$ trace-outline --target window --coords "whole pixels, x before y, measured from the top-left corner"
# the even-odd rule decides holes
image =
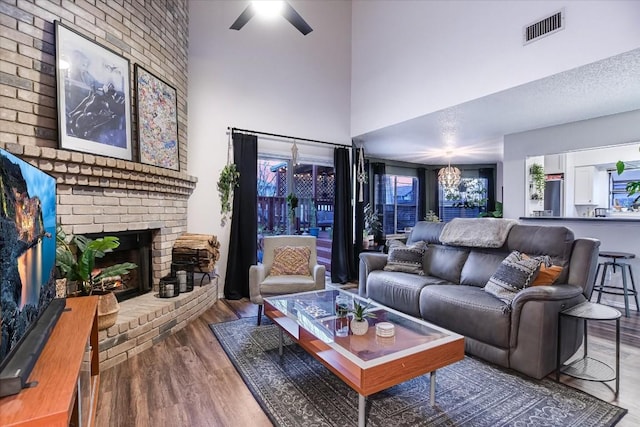
[[[448,222],[452,219],[457,217],[472,218],[477,217],[482,212],[486,212],[487,208],[488,178],[462,178],[458,187],[454,189],[444,189],[442,185],[438,185],[439,191],[439,216],[444,222]]]
[[[609,180],[610,184],[609,189],[609,198],[610,208],[621,211],[626,210],[639,209],[640,207],[636,201],[637,195],[628,196],[626,189],[627,182],[640,180],[640,169],[627,169],[620,175],[615,171],[609,171]]]
[[[417,219],[419,202],[418,181],[416,177],[396,175],[384,175],[382,181],[382,185],[376,185],[375,194],[375,207],[382,216],[382,224],[384,234],[394,234],[400,232],[404,232],[406,228],[414,227]]]

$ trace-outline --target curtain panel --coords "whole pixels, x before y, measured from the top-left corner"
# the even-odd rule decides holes
[[[333,283],[345,283],[356,278],[353,237],[353,224],[351,166],[349,151],[347,148],[335,148],[334,153],[335,183],[334,222],[332,245],[331,264],[331,279]]]
[[[244,297],[249,297],[249,267],[257,263],[257,162],[257,136],[241,133],[232,133],[234,160],[240,174],[238,187],[234,191],[230,239],[225,282],[224,287],[224,294],[227,299],[240,299]]]

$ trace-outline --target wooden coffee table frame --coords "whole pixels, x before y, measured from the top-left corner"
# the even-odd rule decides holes
[[[464,359],[464,338],[457,334],[447,331],[448,337],[441,339],[441,343],[426,348],[400,352],[398,358],[380,358],[386,360],[376,364],[368,363],[366,367],[360,366],[339,352],[272,305],[267,297],[264,303],[265,315],[280,327],[280,356],[283,351],[283,332],[287,333],[295,343],[304,349],[359,394],[358,415],[358,426],[365,427],[365,413],[366,397],[370,395],[424,374],[430,373],[430,405],[435,405],[436,370]],[[415,321],[437,329],[444,330],[415,318]],[[406,317],[407,316],[389,308],[384,308],[388,311]]]

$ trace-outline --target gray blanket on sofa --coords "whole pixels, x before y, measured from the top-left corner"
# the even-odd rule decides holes
[[[518,223],[516,220],[495,218],[455,218],[444,225],[440,236],[440,240],[443,244],[457,246],[474,247],[497,248],[502,247],[512,226]]]

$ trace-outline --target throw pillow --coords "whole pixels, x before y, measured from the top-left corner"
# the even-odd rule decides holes
[[[275,248],[274,253],[274,260],[269,273],[270,276],[283,275],[310,275],[309,264],[311,249],[306,246],[285,246]]]
[[[427,247],[425,241],[419,241],[412,245],[408,246],[401,242],[397,241],[392,241],[389,245],[389,251],[387,261],[387,263],[383,269],[386,271],[403,272],[421,275],[424,275],[423,266],[423,257]]]
[[[534,281],[530,284],[533,286],[552,285],[558,278],[563,270],[562,266],[555,265],[547,266],[543,263],[542,263],[538,274]]]
[[[535,257],[529,258],[517,251],[513,251],[504,259],[495,273],[491,276],[484,289],[486,291],[509,304],[515,297],[518,292],[527,287],[532,283],[538,273],[539,268],[541,264],[548,257]]]

